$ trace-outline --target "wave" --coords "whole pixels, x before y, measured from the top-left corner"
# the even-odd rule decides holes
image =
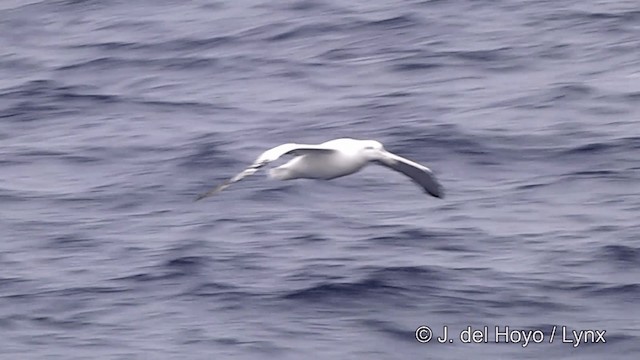
[[[369,274],[360,280],[349,282],[342,282],[334,281],[317,284],[301,289],[288,292],[281,297],[285,299],[317,302],[330,301],[328,302],[351,300],[358,301],[374,297],[376,301],[382,301],[386,298],[408,297],[411,292],[418,292],[424,295],[428,289],[437,289],[436,284],[447,279],[448,275],[444,270],[436,267],[416,266],[408,266],[406,267],[392,267],[363,269]]]
[[[617,265],[625,267],[640,268],[640,248],[630,246],[622,245],[606,245],[601,248],[601,253],[604,258],[603,260],[606,262],[610,262]]]

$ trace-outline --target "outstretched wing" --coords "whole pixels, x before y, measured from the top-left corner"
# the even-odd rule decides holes
[[[332,149],[319,145],[310,145],[304,144],[286,143],[268,150],[261,154],[254,163],[238,174],[210,190],[209,191],[198,196],[195,201],[214,195],[228,187],[232,184],[241,180],[248,176],[253,174],[263,167],[283,156],[288,154],[297,155],[302,155],[317,152],[332,152]]]
[[[435,197],[440,198],[444,198],[444,192],[442,186],[440,185],[432,171],[428,168],[419,164],[389,152],[383,151],[382,156],[377,162],[383,165],[401,173],[411,178],[416,183],[422,187],[426,192]]]

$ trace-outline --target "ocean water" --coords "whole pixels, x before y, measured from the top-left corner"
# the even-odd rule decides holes
[[[640,351],[640,19],[638,1],[340,0],[233,1],[3,0],[0,11],[0,359],[524,359],[637,359]],[[316,143],[339,137],[378,139],[389,150],[431,167],[447,190],[444,200],[428,197],[404,176],[374,165],[355,175],[326,182],[307,180],[277,182],[259,174],[199,203],[193,197],[241,170],[266,149],[285,142]],[[426,344],[416,340],[416,328],[430,326],[434,337]],[[572,331],[591,330],[577,347]],[[480,329],[479,343],[467,343],[472,331]],[[451,342],[437,342],[446,325]],[[496,329],[510,333],[495,341]]]

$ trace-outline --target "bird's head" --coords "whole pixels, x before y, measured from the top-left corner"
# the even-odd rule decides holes
[[[379,142],[374,140],[363,140],[361,151],[367,159],[372,160],[377,160],[381,158],[385,152],[383,145]]]

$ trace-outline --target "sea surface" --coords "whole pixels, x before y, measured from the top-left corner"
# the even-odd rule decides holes
[[[431,0],[172,1],[168,0],[3,0],[0,4],[0,359],[639,359],[640,350],[640,6],[637,1]],[[261,173],[201,202],[193,198],[245,168],[264,150],[286,142],[317,143],[340,137],[380,140],[388,150],[431,167],[446,189],[445,199],[430,198],[405,176],[374,164],[354,175],[326,182],[310,180],[276,181]],[[428,344],[416,340],[416,329],[428,325],[434,335]],[[578,346],[573,331],[588,330]],[[495,343],[496,330],[511,332]],[[446,325],[450,341],[438,342]],[[480,343],[467,343],[475,329]]]

